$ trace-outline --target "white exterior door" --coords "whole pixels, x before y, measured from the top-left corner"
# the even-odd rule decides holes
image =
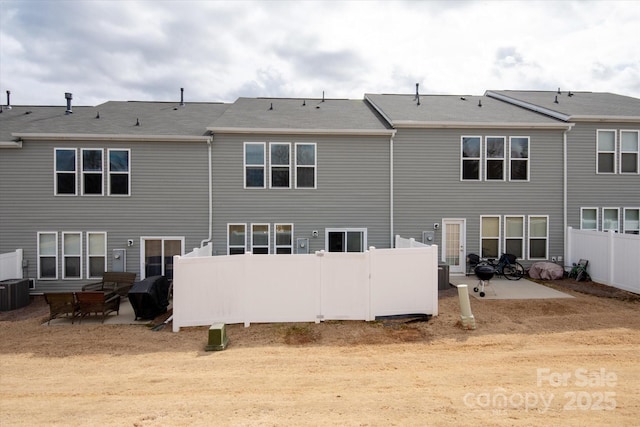
[[[466,231],[466,219],[443,219],[442,242],[442,262],[450,266],[449,268],[450,274],[464,274],[466,271],[466,257],[465,253]]]

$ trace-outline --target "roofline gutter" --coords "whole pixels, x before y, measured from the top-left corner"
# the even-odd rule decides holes
[[[455,122],[451,121],[435,122],[427,122],[404,120],[400,120],[392,123],[395,128],[406,128],[437,129],[447,128],[456,129],[479,129],[477,128],[490,129],[506,128],[513,129],[553,129],[568,130],[572,128],[574,124],[566,123],[537,123],[515,122]]]
[[[356,129],[313,129],[291,128],[248,128],[226,127],[208,127],[207,130],[213,133],[236,134],[293,134],[302,135],[342,135],[365,136],[389,136],[395,134],[395,130],[391,129],[376,130]]]
[[[636,123],[640,122],[640,116],[601,116],[579,115],[570,116],[570,120],[576,122],[613,122],[632,123]]]
[[[0,141],[0,148],[22,148],[22,141]]]
[[[207,142],[210,137],[205,135],[201,136],[171,135],[145,135],[123,134],[81,134],[59,133],[12,133],[13,136],[22,140],[71,141],[116,141],[139,142]]]
[[[570,116],[550,109],[526,102],[501,94],[491,91],[487,91],[485,94],[486,96],[506,102],[515,105],[561,120],[566,122],[570,120]]]

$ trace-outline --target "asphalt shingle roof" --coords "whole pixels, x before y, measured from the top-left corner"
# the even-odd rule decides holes
[[[503,90],[486,91],[489,96],[493,93],[535,106],[540,107],[571,117],[579,116],[606,117],[640,117],[640,99],[611,93],[593,92],[572,92],[564,91],[559,94],[555,91],[525,91]]]
[[[419,95],[419,105],[415,94],[410,95],[398,94],[368,94],[364,96],[396,126],[410,123],[432,125],[454,123],[479,126],[498,123],[528,124],[541,125],[547,124],[551,125],[561,123],[556,120],[532,112],[525,109],[512,106],[506,103],[486,96],[454,95]]]
[[[298,130],[347,130],[384,131],[388,128],[375,111],[363,100],[331,99],[307,99],[285,98],[239,98],[217,119],[209,124],[209,129],[267,129]]]

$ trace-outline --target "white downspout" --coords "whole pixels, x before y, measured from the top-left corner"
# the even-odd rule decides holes
[[[563,269],[566,264],[568,253],[568,247],[567,249],[568,240],[567,235],[568,231],[567,229],[568,225],[567,208],[568,201],[567,200],[568,189],[567,166],[568,157],[567,148],[567,135],[569,128],[563,132],[563,265]]]
[[[394,232],[394,142],[395,130],[390,137],[390,248],[394,248],[394,243],[395,239]]]
[[[208,207],[209,214],[208,215],[208,238],[201,241],[201,248],[205,246],[205,244],[210,243],[212,239],[212,220],[213,216],[212,193],[212,147],[213,135],[207,140],[208,148],[208,202],[209,206]]]

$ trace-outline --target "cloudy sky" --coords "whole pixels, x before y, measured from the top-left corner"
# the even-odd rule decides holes
[[[6,90],[10,90],[12,105],[65,105],[64,92],[73,92],[74,105],[96,105],[109,100],[179,101],[181,87],[185,87],[185,101],[233,101],[238,97],[320,97],[361,99],[365,93],[413,93],[418,82],[421,93],[482,95],[487,89],[606,91],[640,98],[640,2],[540,1],[388,1],[384,2],[292,1],[246,1],[84,0],[0,0],[0,101],[6,103]]]

